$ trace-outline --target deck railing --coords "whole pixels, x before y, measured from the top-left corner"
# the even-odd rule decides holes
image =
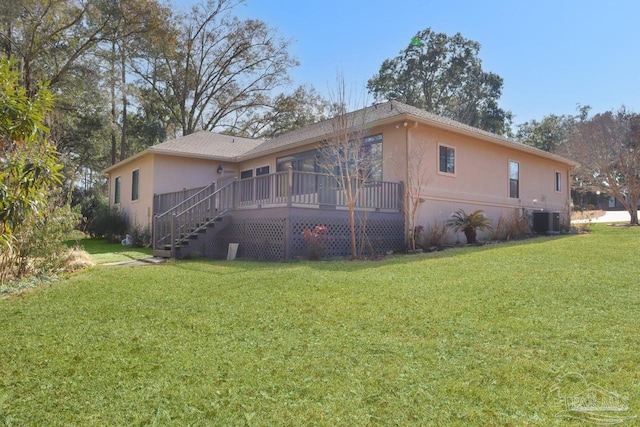
[[[231,181],[216,189],[216,184],[211,184],[165,212],[154,216],[154,249],[162,249],[170,245],[172,256],[174,255],[176,242],[188,236],[230,210],[238,208],[252,208],[272,206],[291,206],[310,205],[320,208],[336,208],[347,207],[348,200],[340,182],[335,177],[326,174],[288,170],[288,171]],[[355,207],[360,210],[380,210],[402,212],[403,183],[395,182],[373,181],[361,184]]]
[[[236,207],[245,207],[275,205],[317,205],[325,207],[347,207],[348,198],[342,188],[344,184],[340,182],[333,176],[327,174],[289,170],[272,174],[243,179],[237,182],[238,188],[237,202]],[[360,185],[355,208],[364,209],[402,211],[402,183],[381,181],[370,181]],[[356,187],[355,179],[352,184],[352,188]]]

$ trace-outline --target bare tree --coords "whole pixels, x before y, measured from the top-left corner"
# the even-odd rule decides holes
[[[423,187],[428,183],[428,174],[427,163],[431,144],[424,138],[417,139],[411,138],[408,149],[406,169],[407,167],[406,181],[404,185],[404,190],[405,208],[407,228],[407,239],[410,250],[415,251],[418,231],[417,219],[420,207],[425,200],[422,196]]]
[[[381,175],[381,144],[375,144],[373,139],[366,137],[367,111],[366,107],[349,113],[351,97],[346,93],[346,88],[343,76],[339,74],[337,78],[337,88],[331,100],[336,109],[335,116],[331,121],[332,131],[326,138],[320,149],[320,155],[318,161],[320,167],[335,180],[339,191],[348,210],[350,233],[351,259],[357,259],[358,255],[355,212],[365,185],[375,177]]]
[[[584,188],[609,194],[616,198],[631,215],[631,225],[638,225],[638,202],[640,198],[640,123],[640,115],[629,112],[622,107],[619,111],[602,113],[576,124],[571,138],[566,145],[565,155],[582,164],[574,173],[577,182]]]
[[[194,6],[189,16],[173,16],[167,22],[167,29],[161,34],[149,39],[147,56],[137,61],[134,68],[145,87],[151,89],[157,98],[170,113],[173,121],[178,124],[185,136],[199,129],[213,130],[217,127],[226,126],[233,128],[253,109],[269,106],[269,92],[288,81],[287,70],[298,63],[288,53],[289,42],[279,38],[276,32],[260,20],[241,20],[232,15],[232,10],[242,0],[210,0]]]

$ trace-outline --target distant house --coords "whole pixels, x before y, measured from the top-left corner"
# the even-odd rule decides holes
[[[239,256],[261,259],[289,259],[304,253],[302,231],[317,225],[327,225],[332,236],[329,254],[339,255],[348,252],[348,229],[343,198],[335,185],[317,164],[318,148],[333,130],[332,121],[326,120],[266,141],[235,137],[203,131],[153,146],[108,168],[110,204],[121,209],[133,225],[152,230],[155,254],[180,257],[195,253],[213,257],[224,255],[229,242],[239,242]],[[419,191],[421,202],[416,223],[426,225],[446,221],[454,211],[482,209],[494,222],[517,211],[556,211],[567,222],[570,204],[570,170],[576,165],[572,161],[395,101],[388,101],[353,113],[363,117],[367,145],[378,155],[377,175],[372,179],[358,204],[359,215],[366,218],[366,244],[379,251],[402,250],[406,244],[407,226],[403,187],[414,164],[420,163],[425,180]],[[421,162],[415,162],[415,155],[421,155]]]

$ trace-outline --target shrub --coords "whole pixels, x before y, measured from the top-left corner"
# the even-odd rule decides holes
[[[306,253],[308,260],[319,260],[324,254],[330,240],[330,236],[328,234],[328,228],[324,225],[317,225],[311,229],[305,229],[302,234],[303,238],[307,244]]]
[[[492,228],[490,219],[483,215],[483,210],[477,210],[468,215],[464,210],[461,209],[452,214],[451,219],[447,221],[447,225],[457,232],[462,231],[465,235],[468,244],[476,243],[476,238],[477,230],[490,229]]]
[[[80,217],[68,204],[60,205],[58,196],[54,194],[47,203],[43,205],[44,209],[40,215],[32,214],[28,216],[14,235],[14,243],[11,251],[6,251],[0,255],[0,283],[6,283],[23,279],[32,276],[40,277],[49,276],[63,270],[68,249],[64,242],[79,223]]]
[[[96,217],[92,227],[93,237],[104,237],[109,243],[117,243],[124,239],[128,229],[128,221],[126,215],[117,208],[115,207],[101,210]]]
[[[525,210],[521,211],[518,209],[514,209],[511,215],[506,217],[502,217],[501,216],[493,230],[492,235],[492,240],[508,240],[524,238],[531,232],[530,226],[531,220],[529,213]]]
[[[449,234],[449,228],[446,223],[439,222],[435,219],[433,223],[425,227],[420,226],[416,227],[417,234],[416,239],[417,246],[425,250],[433,247],[440,249],[447,238]]]
[[[151,244],[151,233],[148,227],[143,227],[136,222],[129,229],[129,233],[132,239],[132,247],[149,247]]]
[[[102,237],[102,235],[96,235],[96,221],[99,216],[109,211],[109,203],[107,198],[101,194],[89,194],[89,195],[81,199],[77,205],[79,206],[82,217],[82,221],[80,228],[83,232],[87,233],[93,237]]]

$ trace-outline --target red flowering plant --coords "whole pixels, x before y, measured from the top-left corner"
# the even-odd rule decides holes
[[[310,229],[305,229],[302,234],[303,238],[307,245],[306,253],[309,260],[319,260],[324,254],[331,239],[329,235],[327,226],[323,225],[317,225]]]

